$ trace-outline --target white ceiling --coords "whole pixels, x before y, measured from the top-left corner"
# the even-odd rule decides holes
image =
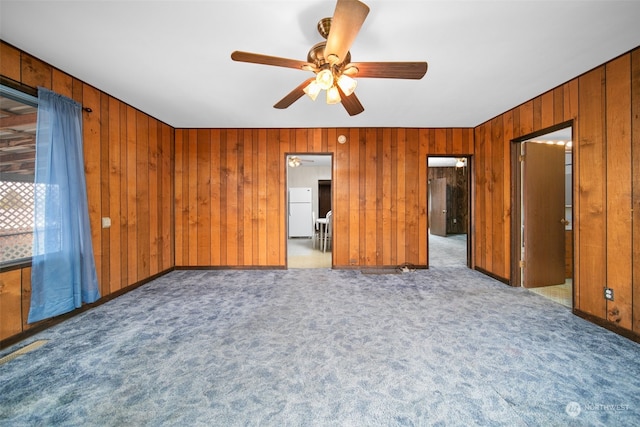
[[[473,127],[640,45],[640,1],[590,0],[554,1],[532,0],[490,1],[430,1],[366,0],[371,11],[351,49],[353,61],[428,61],[429,69],[423,80],[360,79],[356,92],[366,111],[351,118],[341,106],[303,98],[284,111],[271,106],[312,74],[292,69],[235,62],[230,59],[231,51],[240,50],[304,60],[311,46],[323,40],[316,30],[317,20],[332,15],[336,0],[251,1],[247,0],[153,1],[120,1],[0,0],[0,37],[7,42],[175,127],[242,127]]]

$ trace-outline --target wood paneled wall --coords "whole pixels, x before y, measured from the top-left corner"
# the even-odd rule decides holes
[[[474,191],[475,195],[473,208],[475,217],[474,240],[475,266],[505,280],[510,280],[511,252],[511,164],[511,140],[577,118],[578,86],[575,80],[550,91],[476,127],[474,139],[475,144]],[[574,140],[576,140],[576,133],[574,128]]]
[[[312,153],[333,154],[333,215],[334,220],[333,265],[337,268],[392,266],[409,263],[419,266],[427,266],[427,154],[473,155],[473,129],[416,129],[358,128],[345,129],[177,129],[175,138],[176,186],[176,266],[259,267],[285,268],[286,261],[286,153]],[[342,133],[349,139],[346,144],[337,144],[337,138]]]
[[[85,168],[93,246],[102,298],[174,267],[173,200],[173,128],[4,42],[0,42],[0,75],[31,88],[42,86],[69,97],[92,109],[92,112],[83,112],[83,129]],[[30,328],[26,323],[30,298],[30,267],[0,272],[0,341]],[[102,217],[111,217],[111,228],[101,228]]]
[[[34,88],[40,85],[76,99],[94,111],[84,114],[85,158],[93,240],[102,294],[106,296],[174,267],[286,267],[286,153],[333,154],[334,268],[361,268],[409,263],[419,266],[427,265],[427,155],[473,155],[472,266],[509,281],[510,277],[511,166],[510,161],[511,140],[570,120],[574,123],[574,261],[575,310],[640,334],[640,217],[640,53],[637,49],[512,109],[472,129],[359,128],[341,129],[175,129],[7,44],[0,42],[0,75]],[[28,268],[0,272],[0,340],[24,330],[30,287]],[[605,285],[615,289],[615,301],[605,302],[602,291]],[[100,228],[102,216],[113,220],[110,229]],[[340,133],[349,137],[346,145],[336,144]]]
[[[475,128],[475,248],[475,265],[497,276],[510,279],[510,181],[511,169],[510,158],[511,140],[572,120],[574,148],[574,280],[575,310],[640,334],[640,213],[640,49],[635,49],[523,104]],[[605,301],[603,287],[614,288],[615,301]]]

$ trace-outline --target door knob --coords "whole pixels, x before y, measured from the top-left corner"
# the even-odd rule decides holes
[[[446,210],[442,210],[442,213],[445,214],[446,214],[447,211]]]
[[[569,225],[570,222],[567,220],[563,218],[563,219],[560,220],[560,224],[561,223],[566,226]]]

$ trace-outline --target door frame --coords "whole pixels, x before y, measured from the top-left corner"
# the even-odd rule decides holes
[[[473,189],[475,185],[475,179],[473,171],[473,155],[442,154],[440,155],[427,155],[427,171],[426,175],[427,181],[427,236],[426,243],[427,254],[426,267],[430,268],[429,259],[429,243],[430,229],[429,216],[430,204],[429,200],[430,196],[429,179],[429,158],[460,158],[465,159],[467,180],[466,186],[467,196],[467,217],[466,228],[467,232],[466,257],[466,264],[468,268],[474,268],[473,251],[473,236],[474,232],[473,227],[475,214],[474,205],[474,196]]]
[[[521,165],[520,160],[520,151],[521,143],[556,131],[570,127],[572,134],[572,140],[575,133],[575,127],[572,119],[558,124],[511,140],[510,148],[511,156],[511,204],[512,208],[511,223],[511,260],[509,285],[515,287],[522,287],[522,282],[521,266],[520,264],[522,239],[521,229],[522,211],[521,201],[522,193]],[[573,204],[575,207],[575,175],[572,171],[572,183],[571,188]],[[573,165],[575,162],[575,146],[573,146],[571,151],[572,161]],[[571,242],[573,248],[575,245],[576,234],[574,226],[574,231]],[[572,262],[575,269],[575,251],[572,250],[573,256]],[[575,300],[575,283],[573,287],[574,291],[573,294]],[[575,219],[575,211],[571,216]]]
[[[329,157],[331,171],[330,171],[332,187],[331,198],[332,210],[334,209],[335,203],[335,191],[333,191],[335,180],[335,175],[334,152],[312,152],[288,151],[284,153],[284,185],[283,208],[285,213],[284,232],[280,235],[284,240],[285,269],[288,269],[289,264],[288,253],[289,255],[288,238],[289,217],[287,213],[288,211],[288,191],[290,187],[289,178],[289,169],[288,160],[289,156],[309,157],[320,156]],[[331,269],[335,269],[335,253],[333,249],[336,239],[335,232],[332,231],[332,236],[331,265]],[[332,212],[332,219],[336,218],[334,217]],[[317,185],[318,180],[315,181]]]

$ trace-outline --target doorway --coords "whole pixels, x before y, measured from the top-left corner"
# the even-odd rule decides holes
[[[287,268],[332,268],[332,255],[330,242],[325,246],[321,240],[320,226],[317,222],[317,218],[325,218],[327,212],[331,210],[332,160],[332,154],[288,153],[286,157],[286,198],[287,224],[285,228],[287,247]]]
[[[572,207],[573,181],[572,126],[565,124],[558,127],[514,141],[512,155],[513,167],[515,214],[512,218],[513,254],[512,274],[514,285],[523,287],[571,308],[573,304],[573,240]]]
[[[468,267],[470,263],[470,246],[468,229],[470,231],[470,157],[454,157],[428,156],[428,256],[428,267],[461,266]]]
[[[331,180],[323,179],[318,180],[318,218],[326,218],[328,212],[332,210],[332,184]]]

